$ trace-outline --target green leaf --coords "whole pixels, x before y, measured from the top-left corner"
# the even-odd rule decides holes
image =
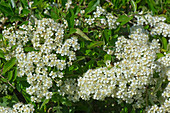
[[[19,100],[15,93],[13,93],[12,100],[12,101],[19,102]]]
[[[91,59],[85,66],[86,68],[91,69],[93,66],[95,62],[95,59]]]
[[[91,51],[90,48],[88,51],[87,49],[85,55],[89,55]]]
[[[121,25],[123,25],[130,21],[133,17],[131,17],[133,16],[129,17],[125,15],[123,15],[119,16],[119,18],[117,20],[117,22],[121,22]]]
[[[3,37],[2,33],[1,35],[0,33],[0,39],[4,38]]]
[[[166,50],[167,50],[167,39],[164,37],[162,37],[163,48]]]
[[[103,45],[103,41],[97,41],[93,42],[89,45],[86,47],[89,49],[99,46]]]
[[[111,30],[109,29],[105,29],[104,32],[104,36],[107,42],[109,41],[111,33]]]
[[[13,22],[18,21],[22,21],[22,18],[19,16],[12,16],[14,17],[10,18],[10,21]]]
[[[4,58],[2,59],[6,58],[4,57],[4,53],[0,52],[0,58]]]
[[[136,4],[140,2],[142,0],[136,0],[136,2],[135,0]]]
[[[82,32],[79,28],[76,28],[76,33],[80,35],[82,37],[87,40],[92,41],[89,37]]]
[[[101,61],[97,61],[97,66],[101,67],[106,65],[105,64],[101,59]]]
[[[74,34],[72,33],[76,33],[76,29],[74,28],[70,28],[70,32],[69,35]]]
[[[8,81],[10,81],[12,79],[13,75],[13,70],[12,70],[8,72]]]
[[[68,23],[69,28],[73,28],[75,23],[75,15],[73,9],[69,9],[69,13],[67,14],[66,19]]]
[[[25,47],[24,50],[26,52],[34,51],[35,49],[32,47]]]
[[[170,44],[168,44],[167,46],[168,54],[170,51]]]
[[[53,7],[50,14],[51,14],[51,18],[55,19],[59,19],[59,9],[58,9],[55,7]]]
[[[73,65],[69,67],[69,71],[72,71],[74,69],[74,65]]]
[[[10,60],[4,64],[2,75],[3,74],[5,73],[9,70],[16,64],[17,60],[14,56],[13,58],[10,59],[12,60]]]
[[[30,10],[25,8],[25,9],[22,10],[22,14],[20,15],[24,16],[27,16],[30,12]]]
[[[108,54],[107,53],[104,57],[104,62],[107,62],[105,61],[110,60],[111,62],[112,56]]]
[[[88,28],[84,28],[83,31],[83,32],[88,33]]]
[[[75,16],[73,10],[69,10],[71,11],[71,15],[69,23],[70,28],[73,28],[75,23],[74,20],[75,22]]]
[[[85,11],[85,14],[87,14],[94,10],[95,10],[96,7],[100,4],[100,0],[91,0],[89,4],[88,5],[88,6]]]
[[[161,87],[163,80],[163,78],[158,78],[155,88],[153,92],[154,93],[156,93]]]
[[[133,6],[134,12],[136,12],[137,8],[137,4],[132,0],[130,1],[132,6]]]
[[[27,103],[31,102],[31,100],[29,96],[30,95],[25,92],[27,91],[22,91],[22,94],[25,99]],[[22,90],[24,89],[23,87]]]
[[[14,71],[13,80],[11,81],[15,81],[17,77],[17,67],[15,67]]]
[[[149,27],[149,25],[146,25],[144,28],[146,31]]]
[[[5,78],[1,78],[1,82],[2,81],[7,83],[8,82]]]
[[[162,53],[158,53],[156,54],[158,58],[158,59],[164,56]]]
[[[50,99],[45,99],[42,104],[40,108],[41,109],[48,103]]]
[[[157,10],[153,7],[156,6],[155,1],[151,0],[146,0],[147,3],[149,7],[152,11],[152,12],[154,15],[156,11],[157,13]]]
[[[77,60],[74,62],[78,62],[85,59],[85,56],[77,56]]]
[[[65,98],[61,98],[60,100],[63,105],[70,106],[72,105],[72,103],[64,97]]]
[[[22,89],[22,84],[20,84],[19,80],[16,85],[16,88],[20,93]]]
[[[79,6],[76,6],[74,9],[75,15],[77,15],[80,11],[81,10]]]

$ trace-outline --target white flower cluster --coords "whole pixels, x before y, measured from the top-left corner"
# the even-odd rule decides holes
[[[78,79],[79,93],[80,97],[83,99],[88,100],[92,97],[93,99],[102,100],[106,97],[115,97],[121,100],[123,100],[130,104],[134,102],[135,100],[135,107],[139,108],[140,107],[145,104],[143,95],[146,90],[146,86],[150,84],[154,84],[153,80],[152,79],[154,72],[155,71],[160,72],[160,68],[155,62],[156,57],[156,53],[159,52],[160,46],[160,45],[157,40],[152,40],[151,44],[149,41],[149,38],[147,34],[143,32],[142,33],[143,29],[139,27],[134,31],[132,33],[129,37],[131,39],[127,39],[124,37],[119,37],[117,42],[116,43],[116,58],[121,60],[120,62],[114,63],[114,68],[113,66],[110,70],[106,67],[102,67],[97,69],[92,70],[92,69],[88,70],[83,76]]]
[[[93,17],[92,19],[90,18],[86,19],[85,18],[85,22],[89,24],[90,25],[92,25],[93,24],[95,19]]]
[[[117,17],[114,16],[110,13],[109,12],[106,16],[109,29],[116,29],[117,27],[117,26],[121,23],[117,22],[116,23]],[[104,20],[102,19],[101,18],[101,23],[103,23],[105,25],[106,24]]]
[[[21,103],[18,103],[12,106],[14,107],[12,108],[0,106],[0,113],[33,113],[34,111],[34,106],[30,104],[25,104],[25,105]]]
[[[135,18],[137,18],[137,24],[136,24],[137,26],[142,25],[151,25],[149,26],[153,27],[150,33],[152,34],[150,35],[163,35],[165,37],[170,37],[170,25],[163,22],[167,19],[166,18],[157,16],[153,16],[149,14],[144,14],[146,15],[139,16],[135,15]]]
[[[163,22],[159,22],[161,23],[157,23],[155,27],[151,30],[151,35],[163,35],[165,37],[170,37],[170,25]]]
[[[117,88],[115,87],[117,82],[116,79],[116,77],[114,73],[109,73],[112,72],[105,67],[104,68],[100,67],[102,68],[94,69],[96,70],[89,69],[83,76],[78,79],[78,86],[80,89],[79,94],[81,98],[85,100],[89,100],[92,96],[93,99],[102,100],[106,97],[112,95],[114,98],[114,91],[117,91],[113,89]]]
[[[102,7],[98,6],[97,7],[96,12],[93,12],[94,16],[94,18],[100,17],[102,14],[105,14],[105,11]]]
[[[40,102],[43,97],[46,97],[47,99],[51,98],[53,92],[49,92],[48,89],[52,87],[52,79],[56,79],[57,83],[57,86],[60,86],[61,82],[61,80],[60,80],[63,76],[62,70],[66,68],[66,66],[68,66],[72,65],[72,61],[76,59],[75,51],[79,49],[80,49],[80,47],[78,43],[78,39],[76,37],[72,37],[63,41],[64,39],[64,25],[59,23],[56,23],[54,20],[50,19],[43,18],[42,20],[35,20],[35,24],[29,22],[29,24],[20,26],[19,30],[14,31],[14,27],[11,27],[3,31],[3,34],[5,38],[9,40],[9,46],[5,48],[6,49],[4,52],[8,50],[9,51],[14,45],[18,46],[14,49],[15,50],[6,56],[6,60],[10,59],[12,55],[13,56],[17,57],[18,63],[18,76],[21,77],[25,75],[27,76],[27,81],[31,86],[25,90],[31,95],[32,95],[31,100],[35,102],[35,101]],[[59,71],[56,72],[50,72],[48,71],[48,67],[55,68]],[[36,51],[32,51],[25,53],[24,50],[28,49],[30,48]],[[26,46],[28,42],[32,42],[30,46],[25,48],[24,46]],[[61,56],[66,57],[64,61],[64,59],[60,59]],[[2,50],[4,50],[5,49],[3,47]]]
[[[113,16],[111,13],[107,13],[102,7],[98,6],[97,7],[96,12],[93,12],[94,16],[94,18],[89,18],[87,19],[86,17],[85,22],[88,23],[90,25],[91,25],[98,20],[96,19],[102,15],[106,17],[105,18],[101,18],[100,21],[100,23],[104,25],[108,25],[109,29],[114,29],[118,26],[116,25],[119,25],[119,22],[116,22],[117,17]]]
[[[66,79],[63,83],[63,85],[61,85],[59,91],[58,92],[63,96],[67,95],[67,98],[72,101],[74,102],[79,101],[79,93],[78,95],[79,91],[78,93],[79,88],[78,90],[76,79]]]
[[[157,16],[153,16],[149,14],[145,14],[145,15],[140,16],[142,15],[135,15],[135,17],[137,20],[137,26],[142,25],[150,25],[152,27],[157,25],[157,23],[162,22],[166,20],[166,18]]]

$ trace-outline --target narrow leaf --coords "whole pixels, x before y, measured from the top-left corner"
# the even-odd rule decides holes
[[[103,41],[98,41],[94,42],[87,46],[88,50],[89,49],[99,46],[103,45]]]
[[[8,81],[10,81],[12,79],[13,75],[13,70],[12,70],[8,72]]]
[[[5,64],[3,68],[3,70],[2,74],[6,73],[8,70],[9,70],[16,64],[17,60],[14,56],[13,58],[10,58],[12,59],[5,63]]]
[[[5,58],[3,53],[0,52],[0,58]]]
[[[117,22],[121,22],[121,25],[123,25],[130,21],[133,17],[129,17],[125,15],[121,15],[120,17],[119,15],[119,19],[118,17]]]
[[[69,35],[70,35],[76,32],[76,29],[74,28],[70,28],[70,30]]]
[[[17,67],[15,67],[14,71],[13,80],[11,81],[15,81],[17,77]]]
[[[79,28],[76,28],[76,33],[80,35],[82,37],[87,40],[92,41],[89,37],[82,32]]]
[[[162,37],[163,48],[166,50],[167,50],[167,39],[164,37]]]
[[[92,0],[88,5],[88,6],[85,11],[85,14],[87,14],[94,10],[95,10],[95,8],[99,5],[100,1],[101,0]]]
[[[111,55],[107,54],[104,56],[104,62],[107,62],[105,61],[110,60],[111,62],[111,57],[112,59]]]
[[[162,53],[158,53],[156,54],[158,58],[158,59],[164,56]]]
[[[32,47],[25,47],[24,50],[26,52],[34,51],[34,48]]]
[[[41,110],[43,107],[44,106],[49,102],[49,99],[45,99],[40,108]]]
[[[154,92],[155,93],[160,89],[163,81],[163,78],[159,78],[155,87]]]
[[[85,59],[85,56],[80,56],[76,58],[78,59],[74,62],[78,62]]]

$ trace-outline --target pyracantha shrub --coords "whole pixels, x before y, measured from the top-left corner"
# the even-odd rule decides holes
[[[89,102],[95,100],[104,102],[108,98],[116,104],[121,105],[124,103],[130,105],[130,109],[137,110],[141,109],[149,113],[165,113],[170,111],[170,55],[169,50],[170,40],[166,41],[170,36],[170,26],[165,17],[157,16],[153,16],[152,13],[137,12],[135,8],[135,2],[131,0],[130,11],[132,4],[135,13],[129,12],[125,14],[120,7],[117,11],[119,14],[112,9],[114,5],[111,1],[107,0],[109,7],[106,7],[107,3],[100,4],[100,0],[91,1],[88,6],[83,0],[75,3],[70,0],[66,1],[60,1],[56,3],[37,1],[26,4],[22,1],[21,6],[16,11],[18,15],[12,21],[12,16],[6,13],[4,18],[0,11],[0,31],[2,27],[2,35],[0,35],[0,50],[2,61],[1,67],[3,66],[0,75],[2,79],[0,79],[0,93],[3,97],[0,101],[5,101],[0,104],[0,113],[18,113],[48,112],[54,112],[61,113],[61,109],[71,109],[67,112],[74,112],[77,103]],[[20,24],[19,14],[26,22]],[[10,103],[6,102],[5,99],[14,100]],[[17,99],[16,98],[21,96],[22,94],[24,99]],[[16,76],[12,81],[14,71]],[[12,91],[14,97],[9,96]],[[3,9],[5,6],[0,3],[0,5]],[[11,22],[6,23],[9,17]],[[20,103],[19,100],[22,100],[24,104]],[[85,3],[87,6],[80,6]],[[6,107],[9,104],[12,108]],[[25,82],[23,87],[21,82]],[[12,3],[13,8],[16,6]],[[11,58],[13,62],[10,64]],[[105,6],[99,6],[103,4]],[[10,10],[10,8],[5,9]]]

